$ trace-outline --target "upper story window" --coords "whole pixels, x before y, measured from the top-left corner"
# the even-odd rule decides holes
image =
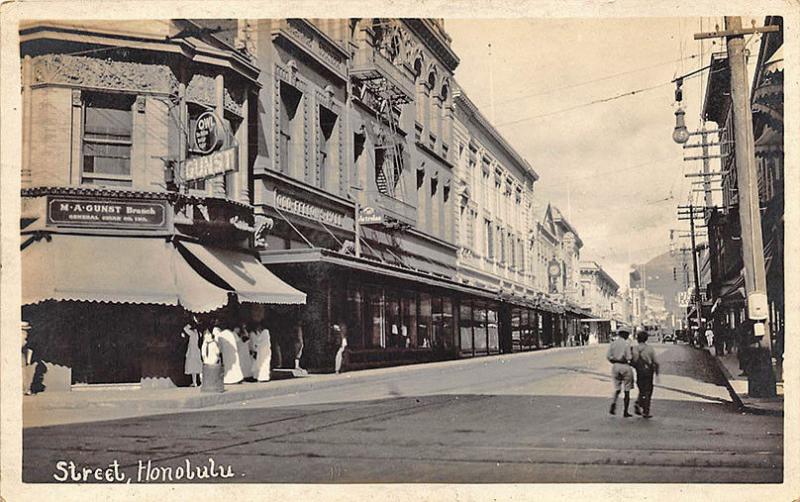
[[[299,90],[284,82],[280,83],[279,141],[279,170],[290,175],[294,171],[293,167],[299,160],[300,153],[304,147],[302,133],[301,114],[297,114],[303,95]]]
[[[331,158],[332,154],[335,158],[335,152],[331,145],[338,117],[331,110],[319,105],[318,138],[318,183],[321,188],[325,189],[329,188],[328,186],[332,161],[336,159]]]
[[[131,157],[133,118],[133,106],[136,96],[123,94],[86,92],[82,94],[84,111],[83,118],[81,183],[120,186],[128,186],[132,185],[131,168]]]

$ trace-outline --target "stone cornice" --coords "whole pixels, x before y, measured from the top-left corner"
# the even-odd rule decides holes
[[[428,49],[432,51],[435,56],[441,60],[450,73],[454,71],[460,62],[459,58],[451,48],[447,40],[443,39],[437,31],[432,25],[433,21],[426,19],[403,19],[404,23],[417,35]]]
[[[494,141],[495,146],[512,159],[520,170],[529,174],[536,182],[539,178],[539,176],[527,160],[526,160],[514,149],[480,111],[477,106],[473,103],[459,86],[453,91],[453,97],[457,110],[461,110],[469,121],[480,127],[487,136]]]

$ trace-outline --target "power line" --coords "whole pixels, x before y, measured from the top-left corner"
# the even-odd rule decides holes
[[[535,119],[563,113],[590,106],[607,102],[645,92],[668,85],[671,85],[671,82],[664,82],[653,86],[642,88],[605,98],[594,100],[590,102],[555,111],[524,118],[502,123],[496,125],[496,127],[501,127],[529,121]]]
[[[679,79],[687,80],[696,76],[702,72],[709,69],[710,65],[693,71],[682,77],[679,77],[673,80],[623,93],[609,97],[595,100],[563,109],[502,123],[496,125],[495,127],[501,127],[529,121],[539,118],[555,115],[594,105],[608,102],[625,97],[631,96],[642,93],[672,84]],[[723,70],[716,70],[711,72],[712,74]]]
[[[537,93],[519,96],[500,101],[495,105],[502,105],[534,97],[550,94],[558,91],[575,88],[594,83],[607,80],[626,75],[655,68],[687,59],[693,59],[702,56],[697,54],[693,54],[684,58],[672,59],[648,66],[622,72],[586,81],[576,83],[551,89]]]

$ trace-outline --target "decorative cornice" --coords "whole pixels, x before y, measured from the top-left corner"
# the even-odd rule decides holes
[[[216,106],[216,86],[214,77],[197,74],[192,77],[186,90],[186,100],[202,104],[212,108]],[[224,90],[224,109],[240,117],[244,116],[243,115],[242,105],[235,101],[226,87]]]
[[[481,112],[478,108],[463,91],[460,87],[456,87],[453,91],[453,100],[456,107],[457,111],[461,110],[466,119],[478,126],[495,144],[501,151],[507,155],[515,162],[520,170],[527,173],[533,177],[534,181],[538,180],[539,176],[527,160],[522,157],[505,139]]]
[[[415,19],[404,19],[405,24],[419,37],[428,49],[432,51],[435,56],[440,59],[449,71],[451,73],[455,70],[460,62],[459,58],[451,48],[448,41],[441,36],[436,28],[432,26],[433,21],[428,19]]]
[[[108,60],[83,56],[75,56],[55,54],[36,56],[32,61],[33,75],[31,85],[44,84],[58,84],[112,90],[167,94],[177,92],[178,80],[167,65],[147,64]]]

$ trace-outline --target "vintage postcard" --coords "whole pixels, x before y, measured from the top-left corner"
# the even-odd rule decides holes
[[[190,496],[300,497],[310,499],[470,500],[596,497],[798,499],[792,326],[796,324],[796,250],[798,6],[786,3],[674,2],[386,2],[4,2],[2,11],[2,397],[2,496],[4,500],[184,498]]]

